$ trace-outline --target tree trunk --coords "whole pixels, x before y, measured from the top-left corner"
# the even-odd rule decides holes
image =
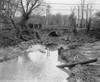
[[[91,25],[91,18],[89,18],[89,20],[87,24],[87,33],[91,32],[90,31]]]
[[[28,13],[24,13],[21,18],[21,19],[18,23],[18,25],[20,28],[18,33],[19,37],[20,38],[23,34],[22,33],[27,30],[27,26],[26,23],[29,18],[29,14]]]
[[[29,18],[29,15],[31,14],[25,13],[24,13],[21,18],[21,22],[20,20],[19,25],[23,28],[21,29],[26,29],[25,26],[26,28],[26,23]]]

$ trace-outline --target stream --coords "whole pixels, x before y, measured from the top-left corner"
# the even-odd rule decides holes
[[[0,82],[69,82],[66,79],[68,76],[69,75],[58,68],[56,66],[61,63],[58,60],[58,52],[57,50],[53,51],[46,50],[43,46],[39,45],[34,45],[32,46],[28,49],[26,50],[28,53],[28,57],[30,58],[25,57],[25,55],[20,56],[17,58],[6,62],[0,63]]]

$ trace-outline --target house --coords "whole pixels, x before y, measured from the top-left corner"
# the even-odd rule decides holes
[[[38,29],[42,29],[42,23],[40,19],[32,17],[33,18],[31,18],[27,21],[27,25],[28,24],[30,28]]]

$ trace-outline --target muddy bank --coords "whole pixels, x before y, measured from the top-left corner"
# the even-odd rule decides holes
[[[100,80],[100,71],[99,73],[100,65],[100,57],[99,59],[100,55],[100,42],[98,41],[99,42],[89,43],[84,43],[84,45],[75,47],[73,49],[71,46],[71,49],[69,49],[70,47],[67,49],[62,49],[59,54],[60,54],[59,57],[59,61],[65,62],[67,64],[65,65],[61,65],[63,66],[67,67],[65,66],[71,65],[75,65],[72,67],[71,67],[70,71],[69,75],[70,74],[68,78],[66,79],[70,81],[68,82],[82,82],[80,81],[89,82],[99,82]],[[81,65],[81,62],[84,62],[89,61],[93,59],[95,60],[96,57],[98,59],[94,62],[90,63],[89,62],[84,64],[82,63]],[[64,67],[63,67],[59,67],[62,68],[63,68],[62,71],[63,69],[64,71]]]

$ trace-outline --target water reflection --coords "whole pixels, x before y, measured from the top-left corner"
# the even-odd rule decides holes
[[[28,57],[31,59],[27,59],[27,57],[23,56],[25,55],[19,57],[17,61],[16,60],[16,59],[11,60],[3,63],[0,63],[0,82],[67,82],[66,79],[68,75],[56,67],[57,64],[59,64],[58,60],[57,62],[58,55],[57,57],[58,52],[56,51],[50,51],[50,55],[48,58],[46,54],[48,53],[47,51],[43,49],[44,48],[38,45],[37,47],[35,44],[35,47],[33,46],[29,49],[28,50],[28,51],[32,51],[28,54]],[[43,53],[38,50],[42,49],[46,52],[44,53]],[[34,50],[35,49],[35,52]]]

